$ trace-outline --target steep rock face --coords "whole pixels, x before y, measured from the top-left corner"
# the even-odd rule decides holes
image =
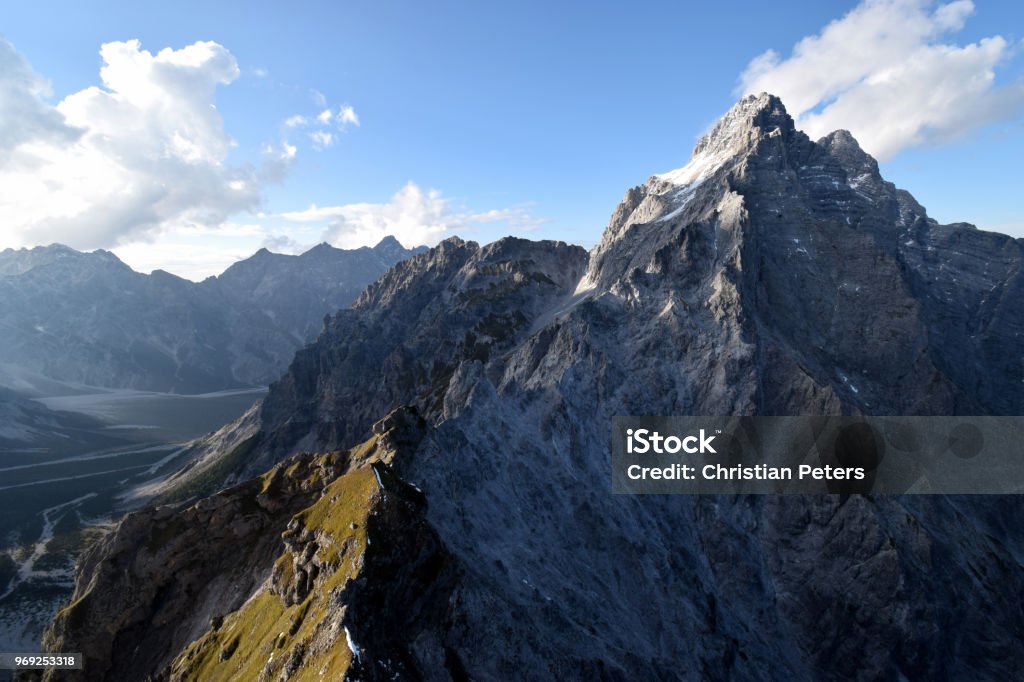
[[[1002,297],[1003,290],[1020,291],[1020,241],[962,226],[938,226],[911,197],[880,178],[877,165],[844,130],[814,143],[796,129],[778,99],[764,96],[741,101],[696,148],[693,160],[683,169],[655,177],[626,196],[593,256],[586,283],[610,292],[649,319],[656,305],[665,305],[665,315],[680,316],[704,338],[730,327],[739,344],[722,339],[715,346],[757,349],[745,381],[730,377],[731,397],[721,413],[732,413],[752,399],[758,412],[782,414],[844,409],[875,413],[1012,413],[1021,403],[1022,370],[987,348],[1020,342],[1020,306]],[[976,389],[981,378],[1005,390]],[[757,395],[743,396],[744,388],[756,385]]]
[[[586,254],[581,248],[564,244],[507,238],[483,247],[456,239],[449,240],[430,253],[400,265],[366,290],[350,311],[341,311],[328,324],[319,343],[298,354],[292,370],[280,382],[273,398],[264,403],[263,418],[273,432],[279,427],[278,404],[284,402],[288,429],[297,427],[291,405],[293,399],[308,401],[303,407],[311,411],[308,426],[316,430],[314,443],[349,441],[397,403],[412,397],[423,403],[427,414],[437,414],[445,388],[455,368],[467,360],[485,362],[509,349],[530,332],[539,315],[571,292],[586,263]],[[374,375],[363,373],[367,366],[381,367],[390,379],[381,386]],[[347,344],[348,339],[375,339],[371,344]]]
[[[776,97],[745,98],[698,144],[690,164],[629,191],[588,261],[570,247],[507,240],[484,248],[452,239],[394,269],[330,324],[316,344],[302,352],[245,428],[258,427],[249,453],[231,468],[236,474],[302,449],[348,447],[369,435],[373,418],[406,401],[416,403],[431,427],[414,451],[389,463],[395,475],[424,491],[427,523],[458,570],[431,583],[446,599],[397,635],[425,632],[445,652],[415,659],[437,679],[1007,679],[1024,665],[1024,535],[1024,505],[1017,498],[715,497],[611,495],[610,418],[623,414],[1012,414],[1024,407],[1020,241],[961,225],[938,226],[911,197],[882,180],[872,159],[842,130],[814,143],[797,130]],[[211,449],[207,466],[224,460]]]
[[[106,250],[85,254],[60,245],[0,253],[0,360],[60,380],[99,386],[182,392],[198,392],[267,384],[281,374],[298,348],[314,339],[321,329],[324,316],[350,304],[362,290],[395,263],[419,251],[403,249],[392,237],[375,247],[346,251],[323,244],[297,257],[263,251],[230,267],[223,275],[196,284],[162,271],[147,275],[137,274]]]
[[[443,400],[456,369],[468,362],[500,367],[502,356],[532,333],[550,309],[569,297],[586,266],[586,251],[560,242],[533,242],[509,237],[484,247],[453,237],[427,253],[399,264],[365,291],[351,308],[331,317],[317,343],[297,353],[291,368],[261,407],[261,432],[242,473],[252,476],[271,465],[280,454],[298,448],[317,450],[365,438],[373,421],[397,406],[414,401],[431,420],[443,413]],[[366,369],[375,367],[388,378],[381,382],[381,374]],[[194,472],[201,473],[205,467],[198,464]]]

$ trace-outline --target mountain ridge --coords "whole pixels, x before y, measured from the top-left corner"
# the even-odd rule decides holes
[[[324,245],[296,257],[261,251],[229,267],[220,275],[195,283],[159,269],[148,275],[135,272],[109,251],[82,253],[61,245],[0,251],[0,360],[60,380],[103,387],[194,393],[267,384],[285,369],[293,353],[319,333],[325,315],[352,302],[362,289],[398,261],[423,249],[405,249],[395,241],[384,240],[376,247],[347,251]]]
[[[218,442],[244,432],[245,440],[227,452],[200,445],[194,472],[219,470],[222,485],[303,461],[308,452],[349,452],[377,432],[378,418],[409,403],[427,430],[417,444],[389,461],[377,482],[397,479],[423,493],[425,524],[455,574],[428,573],[418,591],[445,596],[418,609],[415,628],[395,620],[387,638],[359,637],[382,626],[369,613],[342,623],[353,635],[334,650],[346,678],[383,678],[398,670],[427,679],[876,679],[1011,678],[1024,662],[1018,642],[1024,639],[1024,505],[1018,498],[822,496],[612,496],[609,434],[612,416],[634,414],[1016,414],[1024,405],[1022,240],[931,220],[912,197],[886,182],[841,132],[814,142],[795,129],[779,99],[767,95],[743,99],[697,147],[694,165],[629,190],[590,256],[569,245],[508,239],[484,247],[454,238],[389,270],[350,309],[337,312],[236,431],[226,426]],[[225,676],[243,661],[263,661],[262,676],[315,675],[327,653],[288,629],[277,649],[238,608],[223,616],[231,631],[187,617],[177,631],[202,631],[193,648],[165,655],[133,673],[194,680],[196,660]],[[142,556],[128,573],[95,580],[86,568],[75,595],[82,620],[59,614],[45,640],[55,650],[97,651],[89,641],[110,622],[90,615],[90,606],[141,574],[169,593],[182,594],[184,583]],[[321,603],[346,578],[350,597],[368,584],[385,599],[410,583],[370,572],[353,575],[311,552],[291,551],[281,565],[304,573],[301,605]],[[265,582],[249,595],[282,610],[292,597],[274,594],[280,573],[264,568]],[[123,527],[110,540],[130,553],[149,541],[150,533]],[[113,631],[126,651],[134,651],[145,625]],[[345,510],[362,497],[340,494],[317,503]],[[407,546],[398,535],[378,538],[386,555]],[[322,617],[300,627],[338,631],[334,619]],[[184,543],[202,527],[184,522],[175,536]],[[315,538],[331,534],[326,524],[302,525]],[[153,607],[143,598],[125,605],[124,614]],[[195,512],[185,505],[162,512],[175,519]],[[170,487],[185,490],[197,479],[185,476]],[[103,566],[103,550],[96,550],[90,566]]]

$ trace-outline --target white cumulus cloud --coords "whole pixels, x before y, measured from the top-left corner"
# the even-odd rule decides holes
[[[949,35],[960,31],[975,8],[972,0],[959,0],[938,4],[930,0],[865,0],[843,17],[828,24],[819,34],[802,38],[785,59],[771,49],[752,60],[741,76],[737,94],[769,92],[780,96],[799,126],[814,139],[841,127],[850,130],[866,150],[883,160],[910,146],[946,141],[996,121],[1012,119],[1024,112],[1024,81],[1001,86],[996,83],[996,69],[1014,56],[1015,46],[1003,36],[992,36],[964,45],[951,44]]]
[[[46,86],[10,44],[0,38],[0,193],[0,221],[4,226],[3,241],[10,245],[61,242],[80,248],[105,247],[157,233],[169,227],[219,225],[231,214],[255,207],[260,199],[260,179],[254,169],[224,163],[233,144],[213,103],[216,88],[236,80],[240,68],[229,51],[215,42],[198,42],[178,50],[164,49],[155,54],[142,49],[138,41],[114,42],[101,46],[101,84],[68,95],[54,107],[45,101]]]
[[[354,248],[374,245],[387,235],[393,236],[406,246],[432,245],[449,236],[474,232],[485,224],[496,229],[504,228],[508,233],[533,230],[544,221],[530,215],[526,207],[521,206],[478,212],[462,209],[435,189],[425,190],[410,181],[384,203],[359,203],[322,207],[312,205],[305,210],[283,213],[280,217],[293,222],[328,222],[321,239],[341,248]]]
[[[20,145],[35,140],[47,140],[55,144],[65,144],[75,141],[83,132],[68,125],[60,113],[45,103],[43,99],[51,94],[49,83],[33,70],[27,61],[7,40],[0,36],[0,164],[9,160],[11,152]]]

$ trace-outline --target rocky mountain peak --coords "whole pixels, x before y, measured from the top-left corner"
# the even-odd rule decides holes
[[[341,250],[326,242],[321,242],[302,253],[299,257],[309,260],[314,260],[329,259],[335,256]]]
[[[955,225],[939,226],[912,196],[881,177],[877,163],[846,130],[838,130],[814,142],[795,128],[782,103],[770,94],[741,99],[702,139],[689,163],[676,171],[651,177],[645,184],[630,189],[614,213],[576,292],[598,298],[606,294],[647,314],[683,309],[685,325],[700,326],[699,316],[710,313],[709,324],[748,339],[761,327],[786,336],[800,357],[794,361],[826,376],[832,367],[860,367],[865,376],[900,376],[917,386],[896,391],[879,384],[876,394],[855,383],[845,369],[826,400],[840,399],[870,413],[885,408],[912,413],[967,408],[977,398],[987,411],[1014,410],[998,391],[1018,392],[1013,379],[1021,370],[1006,366],[995,372],[983,361],[963,372],[949,343],[929,345],[916,326],[937,324],[948,316],[957,317],[965,355],[980,357],[975,340],[990,318],[969,313],[993,291],[1013,290],[1018,284],[1011,263],[1021,252],[1020,241]],[[985,258],[988,267],[974,272],[970,252],[1013,253],[1007,260]],[[828,351],[819,341],[837,328],[859,330]],[[1016,321],[996,335],[1008,350]],[[937,373],[949,378],[957,387],[930,385]],[[950,275],[955,261],[973,274]],[[893,312],[888,322],[880,323],[881,310]],[[887,336],[869,339],[885,327]],[[792,288],[793,281],[805,284],[798,292]],[[900,317],[900,310],[914,311],[910,317]],[[961,388],[980,381],[970,392]]]
[[[684,239],[695,247],[703,233],[709,240],[710,254],[722,266],[732,250],[724,249],[719,230],[708,231],[711,223],[731,224],[730,244],[737,246],[747,241],[746,228],[763,217],[775,228],[782,219],[795,234],[790,239],[805,240],[811,235],[795,227],[812,225],[799,213],[784,211],[787,200],[810,199],[814,210],[827,208],[848,226],[877,227],[895,244],[895,226],[905,226],[926,215],[922,207],[881,178],[876,160],[866,153],[848,131],[838,130],[814,142],[797,130],[782,101],[776,96],[765,93],[743,97],[699,140],[688,163],[679,169],[651,176],[646,183],[630,190],[612,216],[599,245],[595,248],[582,288],[611,287],[627,278],[631,268],[651,271],[653,256],[675,240]],[[875,214],[871,221],[862,221],[865,214]]]
[[[622,279],[627,267],[647,267],[647,263],[638,262],[637,245],[644,260],[676,232],[679,226],[725,212],[735,212],[743,207],[733,194],[738,176],[748,174],[751,169],[766,164],[776,171],[779,164],[786,165],[804,154],[808,145],[812,145],[807,136],[797,130],[782,101],[774,95],[763,93],[742,98],[699,139],[687,164],[681,168],[651,176],[643,185],[632,188],[614,212],[600,242],[592,254],[587,276],[581,283],[581,290],[599,286],[608,287]]]
[[[702,181],[730,161],[752,151],[763,138],[788,138],[795,130],[793,121],[779,98],[763,92],[760,96],[750,95],[740,100],[713,125],[698,141],[687,164],[681,168],[653,176],[662,182],[677,186],[692,185]]]
[[[425,246],[420,246],[406,249],[393,235],[387,235],[376,244],[372,249],[373,253],[389,266],[395,263],[427,250]]]
[[[386,256],[396,253],[405,253],[406,251],[405,247],[392,235],[387,235],[376,244],[372,249],[379,254]]]
[[[775,96],[764,92],[757,96],[750,95],[741,99],[717,121],[710,131],[702,136],[693,150],[693,156],[726,151],[740,150],[763,134],[775,134],[794,131],[794,123],[781,100]]]
[[[858,142],[848,130],[839,129],[821,138],[816,144],[826,150],[847,171],[848,179],[851,183],[860,184],[870,179],[880,181],[881,177],[877,161],[860,147]]]
[[[101,249],[90,252],[81,252],[59,243],[31,248],[12,249],[8,248],[0,252],[0,276],[21,275],[34,269],[53,265],[75,272],[84,272],[100,269],[129,270],[127,266],[114,253]]]

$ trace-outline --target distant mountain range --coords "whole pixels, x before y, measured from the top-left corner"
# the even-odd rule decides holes
[[[194,505],[160,506],[132,513],[81,561],[74,599],[57,616],[44,641],[51,651],[82,651],[91,680],[373,679],[476,680],[845,680],[1016,679],[1024,665],[1024,497],[634,496],[611,494],[610,430],[613,415],[1021,414],[1024,399],[1024,242],[962,224],[940,225],[909,195],[883,179],[874,160],[843,130],[814,141],[798,130],[777,97],[743,98],[698,144],[689,165],[628,190],[595,249],[509,238],[484,246],[453,238],[392,268],[348,308],[332,316],[316,343],[302,350],[261,404],[197,448],[194,465],[166,483],[165,500],[202,497]]]
[[[390,236],[375,246],[346,251],[322,244],[298,256],[275,254],[264,249],[228,268],[222,275],[194,283],[158,269],[149,276],[135,272],[107,250],[83,253],[62,245],[0,252],[0,362],[60,381],[103,387],[194,393],[268,384],[286,369],[296,350],[317,337],[325,316],[349,305],[362,290],[396,263],[424,249],[407,249]]]

